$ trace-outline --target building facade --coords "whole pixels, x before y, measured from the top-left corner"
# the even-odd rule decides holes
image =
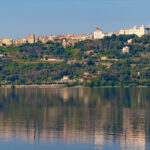
[[[28,43],[32,44],[35,43],[35,35],[33,34],[29,34],[27,38]]]
[[[28,42],[26,38],[16,38],[15,40],[14,38],[13,44],[16,45],[20,45],[24,44]]]
[[[93,38],[96,39],[103,39],[105,37],[109,37],[113,35],[113,33],[103,33],[103,31],[98,27],[97,27],[93,34]]]
[[[94,32],[94,39],[103,39],[105,35],[102,30],[101,30],[98,26]]]
[[[121,29],[120,31],[120,35],[133,35],[134,34],[140,37],[141,37],[146,34],[149,34],[149,30],[147,27],[146,29],[144,25],[140,26],[142,27],[138,27],[134,26],[133,28],[129,29]]]
[[[13,40],[11,39],[5,38],[0,40],[0,45],[3,46],[9,46],[13,45]]]

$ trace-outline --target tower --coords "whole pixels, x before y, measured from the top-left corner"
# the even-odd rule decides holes
[[[27,39],[28,43],[32,44],[35,43],[35,35],[33,34],[29,34]]]

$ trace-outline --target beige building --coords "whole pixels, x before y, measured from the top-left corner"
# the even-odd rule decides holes
[[[37,41],[41,41],[39,42],[45,43],[49,41],[53,41],[58,38],[56,37],[58,36],[49,36],[41,35],[37,37],[36,40]]]
[[[35,35],[33,34],[29,34],[27,38],[28,43],[32,44],[35,43]]]
[[[86,34],[73,34],[59,35],[55,36],[51,35],[52,36],[47,36],[41,35],[37,37],[37,41],[42,41],[40,42],[45,43],[49,41],[58,42],[62,42],[63,46],[65,47],[70,45],[74,45],[76,42],[83,41],[88,39],[92,39],[93,38],[93,34],[88,33]]]
[[[134,26],[133,28],[129,29],[121,29],[120,32],[121,35],[130,35],[134,34],[140,37],[141,37],[146,34],[149,34],[149,28],[145,28],[145,26],[143,25],[140,27],[138,27]]]
[[[25,38],[21,38],[21,40],[23,44],[27,43],[27,39]]]
[[[102,56],[101,59],[102,60],[106,60],[109,59],[105,56]]]
[[[27,39],[25,38],[16,38],[18,39],[14,39],[14,43],[12,44],[16,45],[19,45],[27,43]]]
[[[0,46],[3,46],[2,40],[0,38]]]
[[[13,40],[12,39],[4,38],[6,39],[1,39],[0,42],[1,47],[2,46],[7,45],[5,46],[9,46],[13,44]]]

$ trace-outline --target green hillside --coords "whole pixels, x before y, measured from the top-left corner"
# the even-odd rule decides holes
[[[39,43],[31,44],[27,44],[16,47],[13,46],[9,47],[0,47],[0,84],[38,84],[65,83],[69,86],[70,85],[74,85],[95,86],[99,87],[100,86],[150,86],[150,36],[144,36],[140,38],[134,35],[126,36],[117,36],[113,35],[112,37],[107,37],[103,39],[99,40],[88,40],[76,43],[74,46],[69,46],[65,48],[59,43],[48,42],[45,44]],[[123,53],[122,50],[126,46],[130,47],[129,53]],[[64,76],[68,76],[68,80],[61,80]],[[129,44],[128,40],[132,39],[132,43]]]

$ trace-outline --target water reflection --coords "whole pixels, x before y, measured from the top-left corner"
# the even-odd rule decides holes
[[[47,141],[52,142],[56,140],[63,142],[73,143],[78,141],[88,143],[94,143],[96,149],[103,149],[108,146],[114,145],[119,147],[119,149],[127,149],[138,150],[136,149],[144,150],[150,146],[150,89],[146,88],[114,89],[81,88],[77,89],[70,88],[62,88],[58,89],[17,89],[13,90],[9,89],[0,89],[0,138],[7,138],[5,139],[14,138],[27,140],[31,142],[29,143],[43,142]]]

